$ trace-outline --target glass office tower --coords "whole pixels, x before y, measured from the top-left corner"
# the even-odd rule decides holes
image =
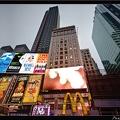
[[[112,73],[116,73],[120,72],[120,5],[118,4],[100,4],[96,6],[95,11],[93,30],[92,34],[92,38],[97,50],[103,64],[105,69],[106,69],[106,72],[111,74]]]
[[[49,47],[51,38],[52,30],[59,27],[60,25],[60,19],[58,6],[53,7],[49,8],[50,9],[46,11],[40,27],[35,40],[32,47],[31,52],[44,53],[48,53],[49,51]]]

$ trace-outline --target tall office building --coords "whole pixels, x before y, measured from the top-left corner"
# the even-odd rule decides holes
[[[75,26],[67,26],[69,27],[57,28],[59,29],[54,29],[52,33],[50,46],[49,55],[47,66],[48,69],[57,68],[69,67],[74,66],[83,66],[82,59],[80,51],[80,49],[77,36],[75,28]]]
[[[86,70],[87,75],[100,75],[100,72],[98,67],[96,63],[92,57],[90,52],[89,49],[83,49],[79,50],[81,51],[82,58],[84,66],[85,72]]]
[[[95,10],[94,25],[93,27],[92,38],[97,50],[102,62],[105,69],[108,74],[115,73],[119,73],[120,71],[120,5],[116,4],[100,4],[96,6]]]
[[[60,25],[60,18],[59,13],[58,6],[53,7],[49,8],[50,9],[46,11],[40,27],[35,40],[32,47],[31,52],[47,53],[49,52],[49,48],[51,36],[52,31],[54,28],[58,28]]]

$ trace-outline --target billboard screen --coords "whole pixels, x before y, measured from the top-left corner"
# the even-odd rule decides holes
[[[35,65],[34,72],[35,73],[41,74],[45,74],[46,65],[47,65],[48,54],[38,54]]]
[[[50,114],[50,105],[36,105],[33,107],[32,116],[49,116]]]
[[[21,103],[21,101],[23,97],[25,89],[28,79],[29,76],[25,75],[23,76],[18,76],[18,78],[15,88],[9,101],[9,103]]]
[[[3,53],[3,54],[0,58],[0,73],[2,73],[6,72],[7,69],[14,56],[15,53]]]
[[[0,102],[1,104],[3,100],[6,95],[6,93],[12,80],[12,77],[6,76],[5,77],[1,77],[0,80]]]
[[[28,53],[26,53],[24,57],[25,57],[21,68],[19,72],[20,73],[33,73],[36,60],[38,54]]]
[[[20,69],[24,60],[24,56],[25,58],[24,53],[15,53],[15,55],[13,59],[12,60],[12,61],[9,66],[6,72],[19,72]]]
[[[42,75],[30,75],[28,80],[25,92],[22,102],[25,103],[30,103],[37,102],[37,100],[39,93],[40,87],[41,85]]]
[[[84,71],[83,66],[78,66],[74,67],[70,67],[62,68],[50,69],[46,69],[44,80],[43,86],[42,90],[52,90],[67,89],[74,89],[87,88],[86,81],[86,79]]]

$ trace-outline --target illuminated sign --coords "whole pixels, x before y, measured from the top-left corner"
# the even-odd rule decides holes
[[[36,59],[37,55],[38,54],[26,53],[25,55],[25,59],[19,72],[20,73],[33,73]]]
[[[7,69],[14,56],[15,53],[3,53],[3,54],[0,58],[0,73],[2,73],[6,72]]]
[[[28,79],[28,76],[18,76],[18,80],[12,95],[10,100],[8,101],[11,103],[21,103],[21,99],[22,100],[25,89]]]
[[[36,105],[33,107],[32,116],[49,116],[50,114],[50,105]]]
[[[30,103],[37,102],[38,94],[39,96],[40,84],[41,86],[42,75],[30,75],[29,78],[26,88],[25,95],[24,93],[23,101],[21,102],[25,103],[27,102]]]
[[[34,72],[34,73],[45,74],[46,65],[47,65],[48,54],[38,54],[35,65]]]
[[[24,56],[25,58],[24,53],[15,53],[15,55],[13,59],[12,60],[12,61],[9,66],[6,72],[19,72],[20,69],[24,60]]]
[[[81,103],[81,106],[82,106],[82,111],[83,111],[84,115],[87,115],[88,113],[87,113],[87,110],[85,105],[85,103],[82,97],[82,95],[79,92],[77,92],[74,94],[74,97],[72,97],[72,95],[70,93],[66,93],[65,97],[64,97],[64,101],[63,101],[63,110],[62,110],[62,114],[66,114],[66,104],[67,104],[67,99],[68,99],[68,96],[70,98],[70,101],[71,101],[72,110],[74,113],[77,113],[78,112],[79,114],[82,114],[82,113],[80,113],[80,111],[79,111],[81,108],[78,108],[78,107],[80,107],[80,106],[78,106],[79,104],[76,104],[76,101],[78,96],[80,100],[79,103]],[[77,108],[77,109],[76,109]]]
[[[51,69],[46,69],[44,80],[43,87],[42,89],[45,90],[50,90],[65,89],[76,89],[87,88],[86,81],[86,79],[83,68],[82,66],[78,66],[74,67],[61,68]]]
[[[5,96],[11,81],[12,81],[12,77],[8,77],[10,76],[6,77],[8,76],[0,78],[0,104],[2,102]]]

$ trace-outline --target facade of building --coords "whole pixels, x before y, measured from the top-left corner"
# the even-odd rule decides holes
[[[45,68],[49,69],[66,68],[70,67],[83,66],[83,62],[82,60],[81,53],[80,49],[76,32],[75,27],[76,26],[66,26],[68,27],[57,28],[52,31],[50,46],[49,50],[49,54],[48,58],[47,67]],[[72,106],[71,108],[72,103],[68,97],[66,105],[66,109],[65,111],[63,109],[64,99],[66,99],[65,96],[67,93],[71,95],[73,100],[74,98],[75,93],[79,92],[84,96],[82,96],[85,102],[85,106],[88,106],[88,101],[87,96],[88,98],[88,91],[87,93],[86,89],[82,90],[78,89],[74,89],[70,90],[60,89],[62,90],[55,90],[54,94],[53,92],[52,94],[50,91],[42,93],[43,101],[50,104],[52,107],[51,108],[52,114],[53,112],[55,116],[59,116],[64,115],[61,113],[65,112],[65,115],[67,116],[71,116],[73,115],[72,110]],[[82,117],[84,114],[82,108],[80,108],[80,113],[79,113]],[[77,98],[77,103],[80,99],[81,98]]]
[[[27,44],[22,44],[20,45],[16,45],[14,49],[14,52],[27,52],[25,53],[30,52],[29,48],[25,45]]]
[[[92,38],[97,50],[102,62],[105,69],[108,74],[117,73],[119,73],[120,71],[120,6],[115,4],[100,4],[96,6],[95,12],[94,23],[92,35]]]
[[[31,52],[47,53],[49,52],[49,48],[51,36],[52,31],[54,28],[58,28],[60,25],[60,19],[58,6],[53,7],[49,8],[50,9],[46,11],[40,27],[35,40],[32,47]]]
[[[81,52],[82,58],[84,66],[84,69],[87,73],[87,75],[96,75],[100,74],[99,68],[98,67],[96,63],[92,57],[90,52],[89,49],[82,49],[80,50]]]
[[[52,33],[50,47],[49,51],[49,55],[48,59],[47,68],[51,69],[54,68],[61,68],[75,66],[83,66],[80,50],[80,49],[77,36],[75,28],[75,26],[67,26],[69,27],[57,28],[59,29],[54,29]]]

